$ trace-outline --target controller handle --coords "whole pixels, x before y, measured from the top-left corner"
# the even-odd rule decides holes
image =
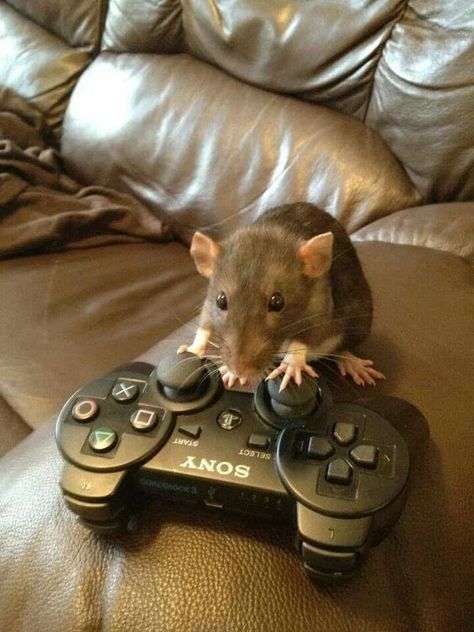
[[[207,372],[202,359],[196,355],[189,352],[185,352],[181,354],[172,354],[164,357],[157,366],[155,374],[158,381],[166,398],[174,402],[188,402],[197,399],[207,387],[206,380]]]

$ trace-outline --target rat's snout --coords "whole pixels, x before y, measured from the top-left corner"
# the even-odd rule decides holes
[[[235,345],[231,339],[225,346],[223,350],[223,361],[232,372],[238,377],[243,378],[255,377],[261,374],[268,364],[268,345],[261,341],[257,341],[253,340],[251,344],[250,343]]]

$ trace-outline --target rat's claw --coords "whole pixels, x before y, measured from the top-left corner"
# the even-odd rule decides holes
[[[187,352],[188,350],[188,346],[184,344],[180,346],[177,351],[177,354],[181,354]]]
[[[281,363],[279,367],[275,368],[265,379],[267,381],[273,379],[277,377],[282,373],[286,371],[287,367],[287,365],[283,363]]]
[[[294,374],[294,380],[298,386],[300,386],[302,382],[302,379],[301,370],[299,367],[295,367]]]
[[[312,377],[314,378],[318,378],[319,376],[319,375],[310,365],[306,364],[303,368],[302,370]]]
[[[368,384],[375,386],[375,379],[385,379],[385,376],[380,372],[373,368],[373,361],[366,359],[361,359],[349,352],[345,352],[343,359],[337,362],[339,370],[342,376],[350,375],[356,384],[362,386]]]
[[[281,361],[283,362],[264,379],[269,380],[274,379],[284,373],[279,389],[280,392],[284,390],[288,384],[291,378],[293,378],[295,382],[299,387],[302,383],[302,372],[306,373],[315,379],[320,375],[309,365],[305,363],[300,365],[293,362]]]
[[[291,367],[288,367],[287,370],[284,375],[279,388],[279,392],[282,392],[286,387],[288,383],[292,376],[291,373]]]
[[[236,382],[238,378],[234,373],[229,370],[227,366],[220,366],[219,370],[222,376],[222,380],[224,384],[224,385],[227,389],[231,389],[234,385]]]

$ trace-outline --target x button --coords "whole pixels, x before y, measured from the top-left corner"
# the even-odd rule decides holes
[[[116,401],[123,403],[131,402],[135,399],[139,391],[138,386],[134,383],[125,381],[121,381],[116,383],[112,391],[112,395]]]

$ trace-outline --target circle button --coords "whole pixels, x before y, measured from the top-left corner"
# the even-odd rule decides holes
[[[220,412],[217,418],[217,422],[220,427],[225,430],[231,430],[235,428],[241,424],[243,419],[241,412],[235,409],[225,409]]]
[[[88,441],[89,445],[91,449],[97,452],[106,452],[110,450],[114,447],[117,442],[118,438],[116,432],[106,427],[99,427],[92,431],[89,436]]]
[[[72,416],[76,421],[85,422],[92,420],[96,416],[99,411],[99,407],[97,403],[93,400],[82,400],[76,403],[72,411]]]

